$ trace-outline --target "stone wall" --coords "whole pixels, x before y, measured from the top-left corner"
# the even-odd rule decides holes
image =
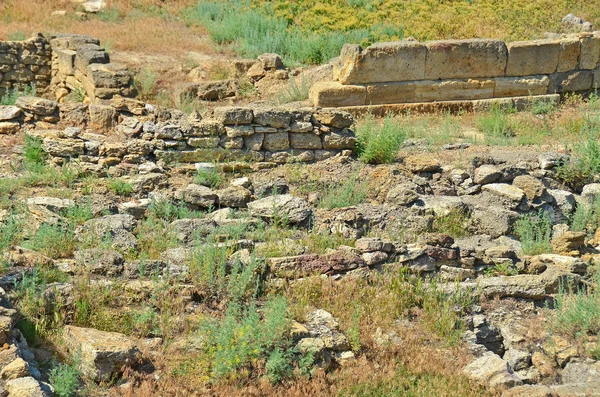
[[[9,90],[18,89],[22,89],[26,86],[35,85],[36,91],[42,93],[46,91],[50,84],[51,80],[51,63],[52,51],[48,41],[41,34],[26,41],[0,41],[0,96],[5,95]]]
[[[0,96],[4,95],[10,90],[16,89],[23,91],[25,87],[34,86],[37,94],[55,98],[62,102],[72,92],[79,97],[73,100],[92,102],[98,99],[109,99],[116,95],[131,97],[135,95],[131,73],[125,66],[110,62],[109,55],[100,45],[99,40],[88,36],[76,35],[55,35],[47,38],[40,34],[25,41],[0,41]]]
[[[133,79],[129,70],[123,65],[110,62],[109,54],[100,45],[100,41],[93,37],[78,35],[56,35],[49,41],[52,48],[52,84],[58,101],[66,97],[69,93],[74,92],[92,102],[98,99],[109,99],[116,95],[128,97],[135,96],[135,90],[133,86]]]
[[[0,106],[0,133],[4,129],[8,134],[23,128],[28,134],[38,136],[42,140],[44,149],[56,163],[61,164],[75,159],[88,169],[100,171],[118,164],[141,164],[146,162],[183,163],[226,161],[244,161],[282,163],[294,161],[309,162],[323,160],[344,152],[349,155],[357,140],[352,130],[353,118],[346,112],[335,110],[326,110],[315,112],[311,109],[301,109],[229,107],[216,108],[202,116],[198,113],[188,115],[178,110],[156,107],[134,99],[117,97],[102,104],[62,103],[36,97],[20,97],[15,106]]]
[[[415,41],[403,41],[375,44],[365,49],[353,44],[343,46],[340,57],[333,61],[335,82],[316,83],[311,89],[310,98],[314,105],[320,107],[342,107],[444,101],[515,97],[590,91],[600,84],[600,32],[573,35],[567,35],[555,40],[539,40],[508,43],[498,40],[483,39],[432,41],[423,43]]]

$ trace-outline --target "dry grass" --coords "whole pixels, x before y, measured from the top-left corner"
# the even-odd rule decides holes
[[[114,19],[103,20],[97,16],[90,16],[88,20],[80,20],[74,14],[78,9],[77,5],[67,0],[45,0],[32,7],[31,2],[22,0],[8,0],[0,4],[0,40],[6,39],[12,34],[19,32],[29,36],[37,32],[48,33],[74,33],[90,35],[99,38],[105,46],[107,42],[115,50],[149,52],[182,55],[190,51],[213,52],[210,43],[203,39],[201,30],[188,27],[175,16],[183,9],[194,2],[186,0],[164,2],[160,0],[107,1],[109,10],[116,10]],[[52,16],[52,11],[66,10],[67,16]]]

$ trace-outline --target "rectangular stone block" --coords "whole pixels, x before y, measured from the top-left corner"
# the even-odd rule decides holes
[[[217,137],[199,137],[197,138],[189,138],[188,141],[188,145],[195,148],[215,148],[219,146],[220,139]]]
[[[268,151],[277,151],[286,150],[290,148],[290,143],[288,133],[282,133],[284,132],[280,133],[265,134],[263,145],[263,148]]]
[[[600,60],[600,32],[594,32],[594,34],[586,37],[581,38],[581,50],[579,61],[579,68],[582,69],[589,70],[596,69]]]
[[[397,83],[381,83],[367,86],[367,94],[366,103],[374,105],[383,104],[404,103],[417,101],[417,90],[418,82],[399,82]]]
[[[499,40],[477,39],[463,40],[432,41],[427,43],[427,53],[424,79],[430,80],[503,76],[507,62],[507,49],[505,43]]]
[[[495,79],[495,84],[494,97],[509,97],[516,96],[539,95],[546,94],[548,88],[549,80],[547,76],[541,75],[536,76],[514,77],[499,77]]]
[[[244,147],[249,150],[254,151],[261,151],[264,140],[265,135],[261,133],[255,133],[255,134],[248,136],[244,137]]]
[[[551,74],[549,78],[548,94],[558,93],[571,92],[586,91],[592,88],[594,74],[593,71],[584,70],[571,71],[573,72],[557,73]]]
[[[494,97],[494,80],[490,79],[481,80],[471,79],[467,80],[455,80],[427,81],[417,82],[416,93],[417,102],[446,101],[465,99],[481,99]]]
[[[107,64],[92,64],[88,66],[86,74],[95,87],[108,88],[116,88],[128,86],[131,82],[132,78],[130,73],[126,66],[115,63],[109,63]]]
[[[560,47],[558,64],[557,68],[557,72],[564,72],[573,70],[577,69],[580,52],[580,42],[578,37],[560,39]]]
[[[508,59],[505,76],[524,76],[546,74],[554,73],[557,69],[560,51],[560,43],[557,41],[543,40],[536,40],[532,41],[527,41],[515,42],[507,44],[508,52]]]
[[[397,41],[395,42],[376,43],[363,50],[360,46],[348,44],[343,47],[338,63],[334,68],[334,78],[344,85],[399,81],[420,80],[425,78],[424,73],[427,50],[425,44],[412,41]]]
[[[309,98],[315,107],[332,107],[355,106],[365,105],[367,92],[366,87],[354,85],[343,85],[339,83],[331,82],[321,82],[313,84],[309,92]]]
[[[312,133],[290,133],[290,142],[291,148],[296,149],[322,149],[322,143],[320,137]]]

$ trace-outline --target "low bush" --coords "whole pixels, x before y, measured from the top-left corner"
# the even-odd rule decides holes
[[[581,337],[585,338],[591,334],[598,334],[600,331],[600,297],[599,280],[597,275],[594,284],[587,289],[581,289],[577,291],[571,291],[561,285],[555,299],[555,310],[552,322],[552,328],[555,332],[573,337]]]
[[[203,169],[199,169],[196,174],[194,181],[198,184],[215,189],[221,187],[225,182],[225,178],[222,173],[221,173],[215,169],[207,170]]]
[[[78,362],[75,358],[71,364],[63,363],[59,364],[51,369],[49,375],[49,380],[54,390],[54,394],[59,397],[72,397],[77,395],[78,388],[81,382],[80,380],[81,374],[78,368]]]
[[[366,180],[359,180],[358,175],[352,175],[343,182],[326,187],[322,197],[318,205],[323,208],[332,209],[352,206],[360,204],[366,201],[368,197]]]
[[[545,212],[541,211],[535,215],[524,215],[514,224],[514,233],[521,241],[523,252],[527,255],[534,255],[552,252],[551,238],[552,228],[552,222],[548,215]]]
[[[119,196],[130,196],[133,192],[133,187],[130,183],[125,181],[121,179],[109,178],[107,181],[107,185],[108,189],[112,191],[115,194]]]
[[[76,243],[73,228],[68,225],[50,224],[42,224],[40,228],[25,242],[25,246],[34,250],[52,259],[67,258],[71,257],[75,249]]]
[[[33,172],[39,172],[43,171],[45,166],[46,160],[46,155],[42,147],[42,143],[40,139],[36,137],[30,135],[26,135],[25,140],[25,144],[23,147],[23,165],[25,170]]]
[[[470,226],[471,224],[470,215],[467,211],[459,210],[450,210],[447,214],[441,215],[435,217],[432,226],[432,232],[444,233],[456,238],[464,237],[470,235]]]
[[[586,232],[591,236],[600,226],[600,197],[594,200],[590,203],[579,203],[571,217],[570,221],[571,230],[582,232],[580,231]]]
[[[34,85],[30,85],[20,88],[15,86],[12,90],[8,90],[0,99],[0,105],[14,105],[19,97],[24,96],[35,96],[36,91]]]
[[[579,139],[572,145],[572,151],[571,158],[566,162],[557,168],[557,177],[568,186],[576,190],[580,189],[586,184],[590,183],[596,174],[600,172],[600,116],[594,115],[586,115],[580,127]]]
[[[356,151],[361,161],[372,164],[389,163],[395,161],[397,152],[401,148],[402,144],[409,134],[410,128],[407,124],[405,119],[388,116],[380,123],[371,116],[367,116],[363,121],[357,124],[356,132],[357,140]]]

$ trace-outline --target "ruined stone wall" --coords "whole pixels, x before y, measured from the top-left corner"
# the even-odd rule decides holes
[[[555,40],[539,40],[508,43],[498,40],[479,39],[420,42],[414,41],[403,41],[375,44],[365,49],[357,45],[345,45],[339,58],[333,61],[335,82],[316,83],[311,89],[310,98],[316,107],[341,107],[499,98],[591,91],[600,84],[600,32],[567,35]]]
[[[115,63],[111,63],[109,55],[105,49],[101,47],[98,39],[87,36],[77,35],[56,35],[49,41],[52,48],[52,83],[57,100],[62,100],[72,92],[93,102],[97,99],[109,99],[116,95],[131,97],[135,95],[132,76],[129,70],[123,65]]]
[[[142,164],[146,162],[181,163],[240,161],[282,163],[295,161],[308,162],[323,160],[346,151],[348,155],[357,142],[354,133],[350,128],[354,120],[348,113],[336,110],[326,110],[315,112],[311,109],[300,109],[229,107],[216,108],[203,116],[197,113],[188,115],[178,110],[152,106],[137,100],[119,97],[101,104],[88,104],[67,102],[59,104],[51,100],[32,97],[20,97],[15,106],[0,106],[0,128],[3,124],[13,132],[23,127],[30,135],[39,136],[43,143],[43,148],[57,164],[61,164],[75,159],[90,171],[101,171],[109,167],[121,164]]]
[[[42,93],[46,91],[50,84],[51,78],[51,63],[52,51],[48,41],[43,36],[39,35],[25,41],[0,41],[0,96],[5,95],[9,90],[18,89],[22,89],[27,86],[35,86],[37,92]]]

